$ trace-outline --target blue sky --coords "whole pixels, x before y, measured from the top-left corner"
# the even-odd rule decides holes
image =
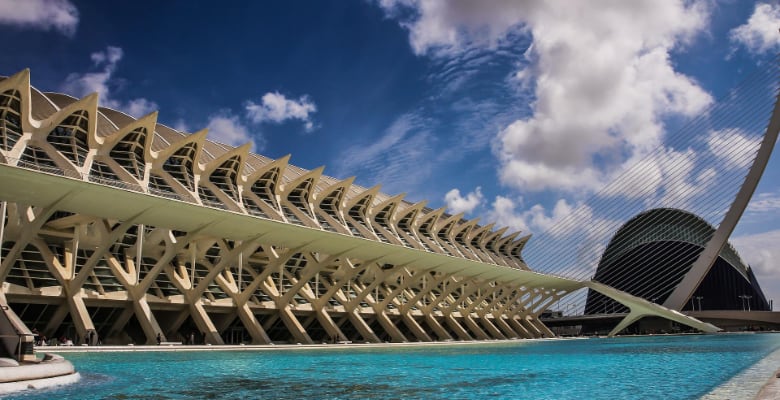
[[[771,63],[780,45],[780,5],[776,2],[718,1],[635,1],[555,2],[396,0],[241,2],[140,1],[0,0],[0,24],[4,38],[4,56],[0,61],[0,74],[7,75],[31,67],[33,85],[44,91],[61,91],[79,96],[99,91],[102,104],[139,116],[160,109],[159,122],[191,133],[209,127],[211,139],[235,145],[252,142],[256,152],[275,158],[291,153],[293,164],[312,169],[325,164],[326,174],[341,178],[355,176],[364,187],[381,183],[384,193],[406,193],[409,201],[428,200],[431,207],[447,206],[450,211],[532,233],[542,232],[609,180],[611,168],[622,168],[662,141],[672,127],[688,121],[725,94],[754,68]],[[780,299],[780,186],[780,162],[775,155],[732,241],[756,271],[768,297]]]

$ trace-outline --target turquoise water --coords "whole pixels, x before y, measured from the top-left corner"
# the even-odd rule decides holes
[[[780,347],[780,334],[747,334],[741,335],[667,336],[544,341],[524,341],[470,345],[259,351],[128,352],[102,353],[65,353],[82,375],[82,382],[67,387],[15,396],[26,399],[297,399],[384,399],[415,398],[480,399],[489,397],[511,399],[688,399],[700,397]]]

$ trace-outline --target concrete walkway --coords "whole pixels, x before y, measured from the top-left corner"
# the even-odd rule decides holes
[[[263,351],[286,350],[329,349],[382,348],[390,347],[445,346],[480,345],[516,345],[520,343],[529,343],[539,341],[574,340],[583,340],[587,338],[541,338],[535,339],[478,340],[466,341],[424,342],[384,343],[354,343],[348,342],[332,344],[282,344],[260,345],[191,345],[173,344],[151,345],[111,345],[89,346],[35,346],[35,353],[62,353],[85,352],[128,352],[151,351]]]
[[[775,400],[780,399],[780,369],[778,369],[770,379],[766,383],[761,389],[756,397],[756,400]]]

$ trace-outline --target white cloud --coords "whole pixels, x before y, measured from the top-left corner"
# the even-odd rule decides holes
[[[91,54],[91,58],[95,67],[104,67],[100,72],[90,72],[82,74],[76,73],[69,74],[63,86],[63,90],[77,96],[83,96],[95,92],[99,94],[104,105],[109,98],[110,89],[109,82],[116,69],[118,61],[123,57],[123,50],[118,47],[108,46],[105,51],[101,51]]]
[[[691,150],[682,152],[669,151],[659,158],[659,164],[662,171],[664,171],[663,198],[660,203],[670,207],[686,209],[690,199],[705,189],[703,185],[700,185],[692,176],[695,167],[696,153]]]
[[[602,198],[609,198],[620,197],[626,200],[638,200],[642,202],[630,201],[618,206],[625,210],[629,207],[640,207],[636,210],[657,207],[668,207],[684,209],[689,209],[697,197],[705,193],[718,183],[718,171],[722,169],[719,163],[717,171],[714,167],[703,164],[701,155],[690,148],[678,151],[671,148],[662,147],[638,161],[627,160],[623,165],[626,169],[607,176],[606,180],[607,184],[604,189],[599,191],[597,195]]]
[[[488,220],[495,221],[500,221],[502,225],[510,227],[513,230],[524,232],[530,232],[529,222],[524,214],[531,212],[532,210],[527,211],[524,213],[520,213],[515,209],[520,205],[522,205],[522,200],[517,203],[510,198],[502,196],[496,196],[495,200],[492,205],[492,209],[488,214]]]
[[[144,98],[136,98],[120,104],[118,106],[128,114],[132,116],[139,117],[143,116],[157,109],[158,105],[154,102]]]
[[[780,230],[735,237],[730,240],[738,251],[741,257],[750,265],[754,272],[760,285],[768,299],[775,299],[780,301],[780,246],[776,246],[780,241]]]
[[[754,272],[764,275],[775,274],[780,276],[780,247],[776,244],[780,242],[780,230],[776,230],[767,232],[736,237],[729,240],[736,248],[741,256],[754,270]]]
[[[207,126],[209,130],[208,138],[213,141],[237,147],[245,144],[251,142],[253,146],[252,151],[260,151],[264,146],[264,141],[262,137],[256,138],[251,135],[247,126],[240,120],[238,116],[233,115],[228,111],[223,111],[210,117]]]
[[[181,132],[191,132],[190,129],[191,129],[188,123],[186,123],[183,119],[179,118],[176,122],[173,127],[173,129],[174,129]]]
[[[626,169],[619,178],[617,173],[613,176],[617,177],[610,181],[609,186],[600,194],[605,197],[618,196],[622,196],[627,199],[652,199],[663,185],[665,176],[669,172],[664,170],[664,164],[658,158],[664,158],[664,154],[644,158],[630,165],[626,164]]]
[[[774,213],[780,210],[780,193],[764,192],[766,193],[760,193],[752,198],[748,206],[747,211],[754,213],[763,213],[770,212]]]
[[[247,116],[253,123],[260,123],[268,121],[276,123],[281,123],[290,119],[296,119],[302,121],[306,130],[311,131],[314,127],[310,114],[314,113],[317,109],[315,105],[307,95],[301,96],[298,100],[288,99],[283,95],[277,92],[272,93],[270,92],[263,95],[261,104],[257,104],[251,101],[247,101],[245,107]]]
[[[484,198],[481,192],[481,187],[477,187],[473,192],[468,193],[465,197],[461,196],[459,189],[455,188],[446,193],[445,198],[449,212],[453,214],[466,213],[470,213],[483,202]]]
[[[585,187],[593,188],[597,187],[601,177],[598,171],[593,168],[587,167],[578,168],[574,166],[555,167],[542,162],[535,162],[513,157],[507,157],[503,162],[500,172],[501,181],[511,187],[520,188],[530,191],[540,191],[545,189],[552,188],[563,191],[571,191]]]
[[[144,98],[137,98],[126,101],[122,101],[115,98],[115,90],[119,87],[121,82],[114,78],[118,63],[123,57],[123,51],[120,47],[108,46],[105,51],[96,52],[91,54],[94,67],[103,68],[99,72],[73,73],[68,75],[61,88],[65,93],[80,97],[96,92],[99,94],[99,101],[102,106],[119,110],[137,118],[156,110],[158,107],[156,103]]]
[[[604,173],[626,160],[610,160],[613,166],[594,161],[601,154],[627,154],[629,159],[634,155],[645,153],[659,145],[663,133],[662,116],[670,114],[694,115],[710,103],[710,97],[689,78],[675,72],[668,56],[674,40],[649,43],[651,35],[674,36],[674,31],[652,24],[641,33],[642,24],[634,28],[612,20],[604,21],[607,25],[595,30],[589,25],[600,19],[589,14],[588,9],[599,10],[598,6],[583,4],[582,19],[566,13],[551,12],[533,27],[536,77],[534,115],[514,122],[500,133],[498,145],[502,182],[512,187],[526,190],[563,189],[573,190],[600,188]],[[652,5],[643,18],[659,21],[664,18],[664,13],[655,12]],[[670,26],[693,19],[678,16],[678,21],[670,20]],[[583,32],[574,32],[565,24],[566,19]],[[629,14],[614,19],[630,19]],[[559,16],[563,21],[553,21]]]
[[[730,31],[730,40],[736,45],[742,45],[750,52],[756,54],[765,53],[777,49],[780,44],[780,32],[777,31],[780,26],[780,5],[774,4],[759,3],[746,23]]]
[[[91,54],[90,57],[95,65],[100,65],[105,63],[113,69],[118,62],[122,59],[124,54],[122,49],[118,47],[108,46],[105,52],[96,52]]]
[[[516,210],[523,205],[522,199],[514,200],[508,197],[500,196],[496,196],[495,200],[492,205],[492,209],[488,214],[488,219],[492,221],[498,221],[503,226],[508,226],[512,229],[527,233],[539,233],[547,231],[557,223],[572,213],[575,207],[564,199],[558,200],[552,210],[548,213],[544,206],[540,204],[536,204],[527,210],[520,212]],[[586,206],[577,215],[590,215],[590,211]]]
[[[729,129],[731,130],[711,131],[708,136],[707,141],[708,150],[720,160],[725,168],[747,168],[752,162],[755,157],[758,148],[761,142],[761,137],[751,137],[737,129]]]
[[[5,24],[44,30],[54,29],[67,36],[73,36],[76,30],[79,20],[79,14],[77,9],[69,0],[0,0],[0,24]]]
[[[571,2],[567,1],[532,2],[496,1],[475,3],[467,1],[441,2],[433,0],[387,0],[379,2],[390,16],[401,19],[401,25],[408,29],[410,44],[416,53],[439,57],[455,57],[473,47],[491,47],[518,34],[530,34],[533,40],[530,48],[518,48],[517,53],[526,52],[529,65],[516,73],[526,88],[533,87],[535,99],[531,106],[533,114],[507,125],[495,142],[495,151],[500,161],[499,175],[503,183],[512,188],[536,191],[550,189],[575,191],[599,188],[610,171],[623,169],[623,163],[658,147],[663,134],[663,118],[670,115],[694,116],[712,102],[711,97],[691,78],[676,71],[670,57],[671,51],[687,44],[705,28],[709,16],[706,1]]]
[[[436,53],[441,54],[456,52],[475,46],[494,46],[511,30],[521,25],[527,7],[513,0],[501,0],[485,2],[466,1],[412,0],[380,0],[380,5],[390,16],[403,18],[404,13],[411,9],[414,15],[410,18],[402,21],[402,25],[409,30],[410,43],[416,54]]]

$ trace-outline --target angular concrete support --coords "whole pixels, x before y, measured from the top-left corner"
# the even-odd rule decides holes
[[[425,319],[428,325],[434,332],[437,336],[439,340],[453,340],[452,336],[444,329],[434,316],[428,313],[425,313]]]
[[[270,344],[271,340],[264,329],[262,327],[252,311],[248,305],[245,303],[237,307],[238,316],[242,323],[249,333],[252,339],[252,344]]]
[[[533,336],[530,331],[523,326],[516,318],[510,318],[509,317],[508,322],[511,326],[515,328],[516,331],[520,334],[522,338],[529,339],[530,339],[534,338],[534,334]]]
[[[531,318],[528,322],[535,326],[538,331],[544,336],[542,337],[550,338],[555,337],[555,334],[545,325],[542,322],[535,318]]]
[[[464,340],[468,341],[473,340],[472,336],[468,332],[463,326],[459,324],[455,318],[449,313],[444,316],[446,324],[453,330],[460,340]]]
[[[212,317],[212,321],[213,321],[216,327],[218,332],[226,332],[230,327],[238,316],[237,311],[231,310],[230,312],[221,314],[218,319]]]
[[[70,313],[74,324],[81,341],[85,340],[90,331],[95,331],[95,328],[80,292],[81,291],[67,295],[67,300]]]
[[[715,326],[684,315],[677,311],[671,310],[641,298],[635,297],[629,294],[597,282],[590,281],[585,282],[586,286],[614,299],[629,308],[632,313],[638,313],[645,316],[650,316],[650,315],[662,317],[681,324],[686,325],[704,332],[711,333],[721,330]]]
[[[490,338],[469,315],[464,315],[462,319],[465,323],[471,332],[475,335],[477,339],[482,340],[486,340],[490,339]]]
[[[438,288],[441,283],[449,278],[449,275],[443,275],[435,277],[429,276],[426,271],[424,271],[415,275],[415,281],[419,281],[421,277],[423,285],[415,295],[401,307],[401,312],[409,312],[412,308],[417,307],[423,310],[430,310],[431,306],[426,306],[420,303],[421,300],[430,294],[432,290]]]
[[[481,325],[489,332],[493,339],[500,339],[505,340],[506,338],[500,330],[485,316],[478,318]]]
[[[517,332],[512,329],[502,318],[500,314],[498,316],[494,315],[493,321],[495,326],[499,327],[508,338],[518,338],[521,336]]]
[[[348,339],[325,310],[321,308],[317,308],[316,312],[315,310],[317,320],[326,331],[330,338],[334,338],[338,341],[344,341],[348,340]]]
[[[371,329],[362,317],[358,313],[355,309],[354,311],[348,313],[349,319],[352,324],[353,324],[364,339],[364,340],[369,341],[375,343],[380,343],[381,341]]]
[[[205,339],[208,344],[223,345],[224,341],[205,310],[201,302],[196,301],[191,303],[189,307],[193,321],[198,329],[206,335]]]
[[[539,330],[537,326],[533,324],[529,321],[529,317],[524,316],[515,320],[519,323],[528,331],[532,338],[540,338],[544,336],[542,332]]]
[[[780,94],[775,102],[770,120],[755,158],[735,199],[707,245],[679,284],[664,302],[664,307],[675,310],[682,310],[682,308],[708,273],[740,219],[754,192],[767,165],[780,133]]]
[[[37,232],[56,211],[56,207],[64,201],[72,193],[69,191],[55,200],[48,207],[31,207],[29,213],[23,213],[22,218],[24,219],[20,237],[16,238],[14,245],[3,259],[0,265],[0,282],[5,281],[10,271],[13,264],[19,255],[30,242],[33,241]],[[5,190],[8,186],[2,186]],[[45,260],[48,264],[50,260]]]
[[[261,325],[263,329],[267,332],[269,329],[273,327],[276,322],[280,319],[278,312],[274,312],[274,313],[267,316],[267,318],[263,324]]]
[[[157,333],[161,335],[162,341],[167,341],[165,334],[160,327],[144,296],[137,300],[133,301],[133,309],[141,327],[146,337],[146,344],[156,344]]]
[[[432,341],[431,337],[425,332],[411,315],[407,313],[401,315],[402,319],[405,324],[411,331],[419,341],[430,342]]]
[[[175,318],[162,321],[161,327],[163,332],[166,333],[167,331],[167,337],[174,335],[176,335],[181,327],[190,315],[190,311],[187,309],[182,309]]]
[[[279,316],[285,325],[298,343],[307,344],[313,344],[313,341],[298,320],[288,305],[279,309]]]
[[[376,317],[380,324],[391,337],[393,342],[398,342],[396,343],[404,342],[408,342],[408,340],[395,325],[384,311],[376,311]]]
[[[608,335],[609,337],[613,337],[626,328],[634,322],[640,319],[646,315],[638,312],[632,312],[621,320],[621,321]]]

